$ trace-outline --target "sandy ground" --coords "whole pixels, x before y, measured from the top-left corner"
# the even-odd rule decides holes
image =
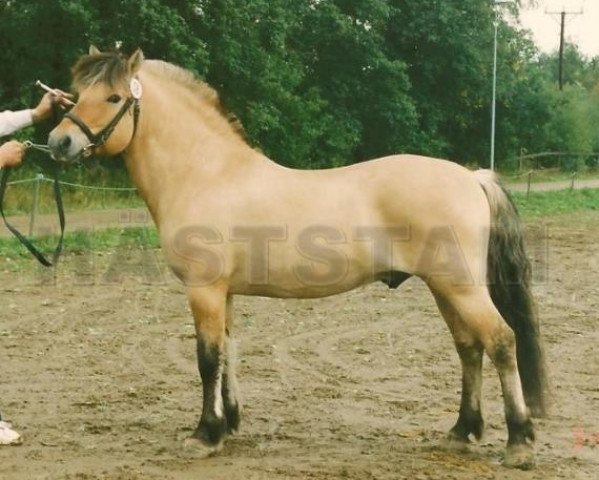
[[[238,298],[235,306],[240,355],[239,376],[245,407],[241,432],[229,439],[220,455],[201,461],[182,445],[199,419],[201,400],[192,323],[181,286],[167,274],[159,252],[127,252],[67,256],[56,279],[27,263],[0,261],[0,286],[3,306],[0,321],[0,407],[25,438],[22,446],[0,448],[0,479],[7,480],[299,479],[599,479],[599,253],[599,213],[587,213],[555,218],[531,225],[532,251],[536,259],[535,283],[554,391],[554,405],[550,417],[537,421],[538,468],[525,472],[508,470],[501,466],[506,434],[499,384],[489,361],[485,362],[484,411],[487,424],[486,436],[465,455],[442,450],[438,444],[457,417],[460,386],[459,363],[450,336],[425,286],[413,278],[395,292],[378,283],[332,298],[310,301]]]

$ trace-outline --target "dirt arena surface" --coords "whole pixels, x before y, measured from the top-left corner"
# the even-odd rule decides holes
[[[32,266],[34,261],[0,262],[1,315],[0,320],[0,408],[24,437],[24,445],[0,448],[0,480],[307,479],[543,479],[598,479],[599,467],[599,213],[585,213],[529,222],[536,264],[535,282],[554,393],[552,416],[536,421],[538,467],[526,472],[505,469],[500,465],[507,437],[497,376],[485,358],[484,411],[487,427],[485,437],[466,454],[445,451],[440,442],[457,417],[460,387],[459,361],[450,336],[425,286],[413,278],[395,292],[378,283],[340,296],[308,301],[236,298],[236,336],[239,343],[239,379],[245,405],[240,433],[228,439],[221,454],[201,461],[182,445],[199,420],[201,397],[192,322],[181,286],[167,274],[159,252],[123,252],[67,256],[55,279]]]

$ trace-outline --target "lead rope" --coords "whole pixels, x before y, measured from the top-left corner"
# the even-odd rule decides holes
[[[48,154],[50,154],[50,147],[47,145],[37,144],[33,143],[30,141],[26,141],[22,143],[24,145],[26,149],[30,149],[30,148],[38,150]]]
[[[29,251],[43,266],[48,267],[56,265],[59,259],[63,246],[65,228],[66,224],[63,203],[60,188],[60,184],[58,176],[58,169],[53,172],[53,186],[54,196],[57,208],[61,232],[58,243],[55,249],[52,258],[50,262],[33,244],[29,239],[8,222],[4,210],[4,201],[7,184],[11,169],[5,168],[2,171],[2,176],[0,180],[0,214],[7,228]]]
[[[4,204],[5,194],[10,174],[10,168],[3,168],[0,180],[0,214],[7,228],[29,251],[43,266],[48,267],[55,266],[58,262],[63,247],[64,235],[66,223],[58,173],[58,168],[54,168],[52,173],[53,181],[53,190],[59,221],[61,231],[58,243],[52,256],[52,261],[50,261],[33,245],[32,241],[20,232],[12,225],[8,221],[5,215],[4,208]],[[35,144],[30,141],[25,141],[24,145],[26,149],[35,149],[50,154],[50,149],[48,145]],[[58,120],[58,111],[54,102],[52,106],[54,121]]]

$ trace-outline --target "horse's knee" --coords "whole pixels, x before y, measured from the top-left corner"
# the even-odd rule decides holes
[[[506,325],[499,328],[491,335],[485,343],[485,349],[493,362],[497,368],[504,369],[506,368],[511,369],[516,368],[516,340],[514,332]]]
[[[471,341],[456,341],[455,343],[456,349],[460,358],[462,365],[467,368],[482,368],[481,362],[483,353],[483,345],[473,339]]]

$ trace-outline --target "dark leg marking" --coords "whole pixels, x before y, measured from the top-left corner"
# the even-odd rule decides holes
[[[523,421],[519,420],[515,420],[512,416],[508,414],[506,423],[508,428],[508,445],[527,444],[527,441],[534,442],[535,438],[534,427],[531,419],[529,418]]]
[[[504,397],[506,405],[505,412],[508,431],[508,446],[522,444],[527,444],[527,441],[534,442],[535,437],[533,424],[528,411],[525,405],[518,407],[513,396],[506,395],[504,391]],[[515,350],[514,346],[515,342],[513,335],[509,335],[506,339],[502,339],[498,341],[493,357],[495,363],[498,369],[507,372],[516,372],[518,371],[515,359]],[[508,390],[512,394],[514,386],[507,384]],[[502,380],[507,383],[507,380]]]
[[[480,404],[480,398],[482,375],[482,366],[483,350],[482,346],[478,345],[469,346],[465,345],[457,345],[457,349],[462,363],[462,392],[459,416],[456,424],[449,432],[463,442],[469,442],[469,435],[473,434],[479,441],[482,436],[484,429],[484,422],[481,411]]]
[[[480,410],[476,411],[471,409],[466,409],[461,407],[458,419],[456,423],[450,431],[453,434],[461,440],[465,442],[469,442],[469,435],[473,434],[478,441],[481,438],[484,430],[484,421]]]
[[[236,398],[233,397],[233,393],[230,389],[229,381],[227,373],[223,373],[222,388],[222,393],[224,405],[224,412],[227,423],[227,433],[233,433],[238,431],[241,418],[239,405]]]
[[[215,395],[218,382],[221,375],[221,352],[217,345],[208,345],[201,338],[197,338],[197,356],[200,375],[202,380],[203,396],[203,409],[201,418],[197,428],[192,436],[202,441],[205,445],[212,446],[218,445],[222,439],[227,429],[227,420],[222,411],[220,413],[221,417],[217,416],[218,409],[222,407],[222,398],[217,399]]]

